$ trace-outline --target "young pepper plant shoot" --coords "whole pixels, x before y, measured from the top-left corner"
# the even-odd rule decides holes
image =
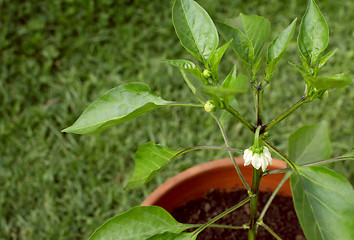
[[[156,206],[137,206],[107,221],[92,234],[89,240],[120,239],[150,240],[165,239],[176,239],[180,240],[197,239],[198,234],[206,228],[215,226],[214,222],[249,202],[250,208],[250,219],[241,226],[230,226],[218,225],[217,227],[240,229],[248,232],[248,240],[257,239],[257,229],[263,227],[276,239],[282,239],[277,234],[277,229],[271,229],[263,218],[276,193],[285,181],[290,178],[295,210],[306,238],[311,240],[346,239],[354,239],[354,209],[353,205],[354,193],[352,186],[343,176],[321,165],[331,162],[354,159],[354,151],[335,158],[330,158],[330,145],[327,126],[325,122],[315,125],[306,125],[290,135],[288,143],[288,153],[282,153],[268,137],[272,128],[291,114],[296,114],[303,104],[316,104],[319,100],[330,97],[331,92],[350,85],[353,81],[347,72],[340,73],[322,74],[322,70],[337,50],[328,49],[329,31],[326,20],[314,0],[309,0],[307,8],[300,22],[295,18],[270,42],[270,22],[262,16],[240,14],[240,29],[221,22],[214,22],[203,8],[194,0],[175,0],[172,10],[172,19],[174,28],[182,46],[190,53],[194,61],[179,59],[161,61],[179,68],[186,83],[196,98],[196,103],[188,103],[166,100],[155,93],[144,83],[128,83],[115,87],[93,102],[82,114],[72,126],[65,128],[62,132],[81,134],[94,133],[133,119],[156,109],[177,106],[199,108],[198,113],[204,109],[206,117],[213,116],[225,141],[225,146],[193,146],[180,150],[172,150],[166,146],[149,142],[139,147],[135,155],[135,169],[125,189],[132,189],[142,187],[150,181],[162,170],[176,158],[195,150],[214,149],[227,152],[234,162],[235,170],[248,192],[249,196],[201,226],[179,223],[165,210]],[[263,93],[270,90],[273,81],[272,77],[277,65],[292,39],[298,24],[299,26],[297,42],[301,64],[291,63],[302,75],[305,87],[304,93],[296,103],[267,123],[263,120]],[[228,139],[227,135],[233,132],[225,132],[220,113],[226,113],[242,124],[254,138],[253,146],[234,146]],[[263,209],[258,209],[258,193],[262,180],[266,175],[284,173],[286,175]],[[245,73],[240,75],[235,64],[225,79],[221,79],[218,72],[220,62],[228,47],[244,65]],[[254,95],[255,118],[251,120],[245,118],[233,104],[234,99],[245,92],[250,92]],[[251,186],[247,183],[234,159],[234,153],[243,154],[245,165],[253,165],[253,180]],[[277,154],[288,164],[288,168],[276,170],[266,170],[272,162],[272,154]],[[197,228],[191,232],[183,232],[190,228]]]

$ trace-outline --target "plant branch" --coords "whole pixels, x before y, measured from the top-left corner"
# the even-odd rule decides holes
[[[255,132],[256,128],[248,121],[234,109],[225,101],[224,100],[225,109],[231,114],[240,122],[246,127],[253,133]]]
[[[251,201],[249,200],[255,196],[252,195],[243,200],[234,206],[219,214],[215,217],[204,224],[196,230],[195,230],[193,234],[190,238],[190,239],[195,236],[197,235],[206,228],[208,227],[215,222],[225,216],[234,211],[240,207],[242,206],[249,201]]]
[[[179,106],[194,107],[198,107],[202,108],[205,106],[201,104],[191,103],[182,103],[172,102],[168,102],[166,103],[161,105]]]
[[[251,189],[243,176],[237,164],[231,151],[229,151],[229,154],[234,166],[237,173],[240,179],[244,186],[248,191],[251,190]],[[226,147],[229,148],[230,146],[229,141],[227,137],[226,133],[222,125],[222,124],[218,118],[213,114],[212,115],[213,117],[217,123],[222,134]]]
[[[266,229],[274,238],[278,240],[282,240],[282,238],[281,238],[268,226],[263,222],[260,222],[259,225]]]
[[[262,139],[265,144],[266,145],[276,153],[291,166],[291,168],[297,172],[298,174],[298,171],[297,171],[295,163],[292,162],[287,156],[274,146],[264,137],[262,137]]]
[[[312,163],[311,163],[300,165],[298,166],[305,167],[321,165],[334,162],[346,160],[354,160],[354,157],[339,157],[337,158],[333,158],[316,162]],[[293,170],[290,168],[285,168],[283,169],[269,170],[263,173],[263,176],[274,174],[282,173],[287,172]]]
[[[240,226],[225,225],[221,224],[212,224],[207,227],[214,228],[218,228],[227,229],[236,230],[245,229],[245,230],[249,228],[249,226],[247,224]],[[198,228],[203,226],[203,224],[189,224],[187,225],[191,227],[189,228]]]
[[[262,132],[266,132],[267,131],[275,125],[284,119],[297,109],[303,104],[310,101],[306,98],[308,97],[303,96],[299,101],[289,108],[284,112],[276,117],[271,121],[267,124],[263,126],[263,128]]]

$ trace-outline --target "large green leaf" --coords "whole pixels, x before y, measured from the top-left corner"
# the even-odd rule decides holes
[[[309,4],[300,24],[300,31],[298,37],[298,46],[302,54],[305,58],[309,66],[312,67],[314,66],[319,58],[326,48],[328,44],[329,38],[329,31],[327,23],[314,0],[309,0]]]
[[[264,45],[268,38],[270,33],[270,24],[268,20],[263,17],[255,15],[247,15],[241,14],[241,17],[246,35],[251,42],[253,46],[254,52],[254,60],[255,62],[258,58],[262,50]]]
[[[268,48],[267,57],[267,64],[269,64],[273,61],[274,61],[278,62],[280,58],[286,49],[292,38],[295,31],[297,19],[294,19],[291,24],[278,35],[270,44]]]
[[[316,240],[353,239],[354,239],[354,206],[353,202],[354,196],[354,192],[352,186],[345,178],[331,170],[323,167],[298,167],[301,179],[294,173],[291,178],[291,187],[293,195],[293,199],[296,212],[305,235],[307,239]]]
[[[225,52],[229,46],[231,42],[230,40],[229,42],[228,42],[216,50],[212,55],[210,59],[210,65],[214,75],[214,77],[215,75],[217,80],[218,78],[218,70],[219,64]]]
[[[188,225],[177,222],[167,211],[160,207],[154,206],[137,206],[109,220],[96,230],[90,238],[90,240],[145,240],[157,234],[162,234],[166,232],[179,233],[188,228]]]
[[[187,60],[179,59],[175,59],[177,60],[161,60],[161,62],[172,65],[173,66],[177,67],[181,69],[183,69],[191,73],[198,78],[201,79],[203,78],[201,70],[192,62]]]
[[[73,125],[61,131],[70,133],[83,134],[94,133],[133,119],[153,110],[164,106],[168,106],[167,102],[156,94],[152,92],[146,84],[140,83],[128,83],[112,89],[96,100],[84,110],[82,114]]]
[[[176,233],[166,232],[162,234],[155,235],[147,239],[148,240],[195,240],[197,236],[198,235],[193,235],[193,232],[189,233]]]
[[[317,125],[307,125],[300,128],[292,134],[290,135],[288,144],[289,154],[290,159],[299,165],[316,162],[317,161],[327,159],[330,157],[331,150],[328,129],[326,122],[322,122]]]
[[[211,54],[217,47],[219,42],[218,35],[216,28],[213,22],[206,11],[198,4],[192,0],[176,0],[173,7],[173,23],[177,34],[182,44],[186,49],[188,51],[201,62],[207,62],[204,60],[209,59]]]
[[[353,82],[352,78],[348,77],[348,72],[344,73],[337,74],[329,77],[324,77],[318,76],[320,77],[313,77],[309,76],[305,79],[309,82],[319,90],[327,90],[337,88],[341,88],[351,84]]]
[[[247,63],[251,63],[253,61],[254,57],[254,50],[251,42],[246,35],[239,30],[228,25],[221,23],[216,23],[217,27],[222,37],[227,41],[231,41],[230,45],[234,51],[238,54],[243,61]]]
[[[126,187],[126,189],[131,189],[141,187],[147,183],[161,171],[161,169],[167,165],[172,157],[176,155],[180,151],[175,151],[165,146],[157,145],[156,146],[153,142],[149,142],[141,146],[140,146],[135,154],[135,166],[133,174]]]

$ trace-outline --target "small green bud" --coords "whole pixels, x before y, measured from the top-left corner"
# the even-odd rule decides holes
[[[329,97],[329,93],[330,92],[326,91],[320,96],[320,99],[324,99]]]
[[[206,78],[210,78],[211,76],[211,72],[208,70],[206,68],[203,72],[203,76]]]
[[[204,106],[205,111],[211,113],[211,112],[215,112],[215,111],[217,108],[215,104],[212,100],[210,100],[206,102]]]

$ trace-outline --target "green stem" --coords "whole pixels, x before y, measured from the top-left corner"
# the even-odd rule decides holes
[[[257,122],[257,126],[262,126],[262,112],[263,94],[264,91],[261,86],[259,86],[256,90],[255,98],[256,110]]]
[[[250,196],[240,202],[234,206],[221,213],[212,219],[208,221],[208,222],[204,224],[196,230],[194,232],[191,238],[198,234],[206,228],[223,217],[234,211],[245,204],[246,203],[252,199],[253,199],[253,196]]]
[[[228,151],[230,157],[232,161],[236,171],[240,179],[244,186],[248,191],[251,190],[251,189],[243,176],[239,168],[231,151]],[[225,144],[227,148],[230,148],[229,140],[228,139],[225,131],[223,127],[221,122],[220,121],[213,113],[212,115],[213,117],[217,123],[222,134]]]
[[[169,102],[162,105],[178,106],[194,107],[198,107],[203,108],[204,106],[204,105],[193,103],[181,103],[173,102]]]
[[[271,203],[282,186],[291,175],[291,173],[286,173],[283,178],[280,182],[277,187],[273,192],[269,199],[268,200],[261,213],[257,221],[257,222],[261,222],[263,218]]]
[[[240,226],[225,225],[221,224],[211,224],[207,227],[212,228],[218,228],[227,229],[236,230],[245,229],[245,230],[249,228],[249,226],[245,224],[246,225]],[[198,228],[203,226],[203,224],[189,224],[187,225],[191,228]]]
[[[307,98],[308,97],[303,96],[299,101],[289,108],[284,112],[276,117],[271,121],[268,124],[264,125],[263,129],[265,129],[261,132],[265,132],[267,131],[275,125],[284,119],[297,109],[303,104],[309,101]]]
[[[252,190],[251,190],[255,197],[253,197],[250,201],[250,226],[248,234],[248,240],[256,240],[257,228],[256,220],[258,200],[259,187],[261,179],[261,169],[256,170],[258,169],[253,168],[253,173]]]
[[[305,167],[320,165],[334,162],[346,160],[354,160],[354,157],[340,157],[336,158],[333,158],[316,162],[312,163],[311,163],[300,165],[298,166]],[[285,168],[283,169],[269,170],[263,173],[263,176],[274,174],[282,173],[287,172],[292,170],[292,168]]]
[[[270,143],[266,138],[262,137],[262,139],[265,145],[275,152],[276,153],[291,166],[292,169],[298,173],[298,171],[297,171],[295,163],[294,163],[283,153]]]
[[[240,122],[246,127],[253,133],[255,132],[256,128],[241,115],[234,109],[225,101],[224,100],[225,109],[230,113]]]
[[[268,226],[262,222],[260,223],[259,224],[259,225],[266,229],[274,238],[278,240],[282,240],[282,238],[281,238]]]

